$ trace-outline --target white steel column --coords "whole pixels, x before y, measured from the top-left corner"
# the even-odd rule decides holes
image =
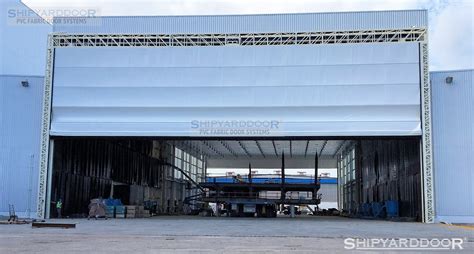
[[[45,206],[45,214],[44,218],[48,219],[51,215],[50,206],[51,206],[52,178],[53,163],[54,145],[54,140],[50,140],[49,154],[48,161],[47,180],[46,199]]]
[[[44,82],[42,121],[41,138],[41,145],[39,163],[39,177],[38,190],[37,213],[37,217],[44,219],[46,215],[45,212],[46,205],[48,180],[47,177],[49,153],[49,148],[50,138],[49,134],[50,128],[52,89],[52,85],[54,62],[54,50],[53,43],[54,35],[50,34],[48,37],[48,45],[46,57],[46,70]]]
[[[421,88],[421,103],[422,107],[421,111],[422,133],[422,172],[421,176],[423,199],[422,210],[423,222],[428,223],[434,223],[435,214],[434,203],[434,189],[432,147],[432,133],[431,128],[432,124],[431,117],[431,85],[429,79],[428,54],[428,46],[427,41],[420,42]]]

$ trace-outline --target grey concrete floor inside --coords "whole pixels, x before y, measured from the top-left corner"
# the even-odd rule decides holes
[[[365,220],[336,217],[318,217],[312,216],[292,218],[283,217],[275,218],[242,218],[182,216],[159,216],[146,219],[114,219],[104,220],[64,219],[50,220],[50,222],[59,222],[76,223],[76,229],[32,228],[31,224],[23,225],[0,225],[0,253],[192,253],[314,253],[318,252],[327,253],[348,252],[344,248],[344,238],[464,238],[464,251],[470,252],[474,251],[474,228],[467,226],[458,226],[439,224],[427,224],[408,222],[396,222],[373,220]]]

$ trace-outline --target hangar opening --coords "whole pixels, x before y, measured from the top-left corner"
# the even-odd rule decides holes
[[[294,213],[322,214],[323,209],[336,208],[342,216],[365,218],[394,219],[416,221],[421,221],[420,138],[403,138],[313,139],[271,139],[267,138],[221,139],[189,139],[114,138],[56,137],[53,142],[50,206],[48,210],[51,217],[57,217],[54,201],[61,200],[63,204],[62,216],[75,217],[87,217],[90,200],[94,198],[119,199],[124,207],[144,207],[147,214],[139,214],[134,210],[128,213],[129,217],[146,217],[158,215],[197,215],[210,210],[214,216],[251,216],[266,217],[291,216],[292,208]],[[112,214],[109,210],[109,217],[127,217],[127,211],[116,211]]]
[[[44,102],[38,209],[39,218],[55,214],[51,202],[64,197],[64,214],[82,213],[86,202],[92,196],[108,197],[118,196],[127,203],[152,201],[157,214],[184,213],[191,201],[208,202],[203,198],[195,200],[203,191],[215,193],[214,202],[223,203],[220,191],[227,192],[226,179],[207,175],[212,168],[247,170],[234,185],[253,197],[257,189],[271,181],[288,185],[275,192],[275,205],[287,202],[287,190],[300,187],[283,177],[283,169],[306,169],[307,179],[314,178],[304,188],[310,203],[319,203],[316,190],[322,192],[322,182],[314,177],[315,157],[320,167],[334,168],[337,176],[337,207],[343,215],[365,217],[398,210],[398,216],[433,223],[434,217],[431,143],[430,85],[428,78],[426,13],[421,11],[355,13],[349,20],[347,14],[331,13],[226,16],[142,17],[135,19],[103,16],[100,21],[104,26],[55,26],[55,32],[49,38]],[[261,183],[251,172],[269,169],[280,170],[280,177],[268,177]],[[107,24],[128,23],[125,34],[120,27]],[[215,181],[215,185],[204,185],[209,180]],[[92,18],[89,24],[99,21]]]

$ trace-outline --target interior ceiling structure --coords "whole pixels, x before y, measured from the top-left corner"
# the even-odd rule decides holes
[[[185,141],[177,140],[174,142],[176,146],[183,150],[196,152],[203,155],[209,159],[243,159],[264,158],[269,159],[280,158],[283,153],[286,158],[305,158],[312,159],[317,152],[319,157],[334,158],[344,145],[347,140],[189,140]]]

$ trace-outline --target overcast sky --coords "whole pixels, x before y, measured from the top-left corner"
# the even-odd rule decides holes
[[[429,9],[430,70],[445,70],[474,68],[474,48],[473,44],[474,38],[474,21],[473,17],[474,9],[473,0],[349,0],[153,0],[49,0],[24,0],[23,2],[33,8],[42,8],[54,6],[69,7],[81,7],[94,8],[99,10],[100,15],[110,16],[127,15],[192,15],[221,14],[247,14],[280,13],[317,12],[342,11],[387,10],[414,9]]]

